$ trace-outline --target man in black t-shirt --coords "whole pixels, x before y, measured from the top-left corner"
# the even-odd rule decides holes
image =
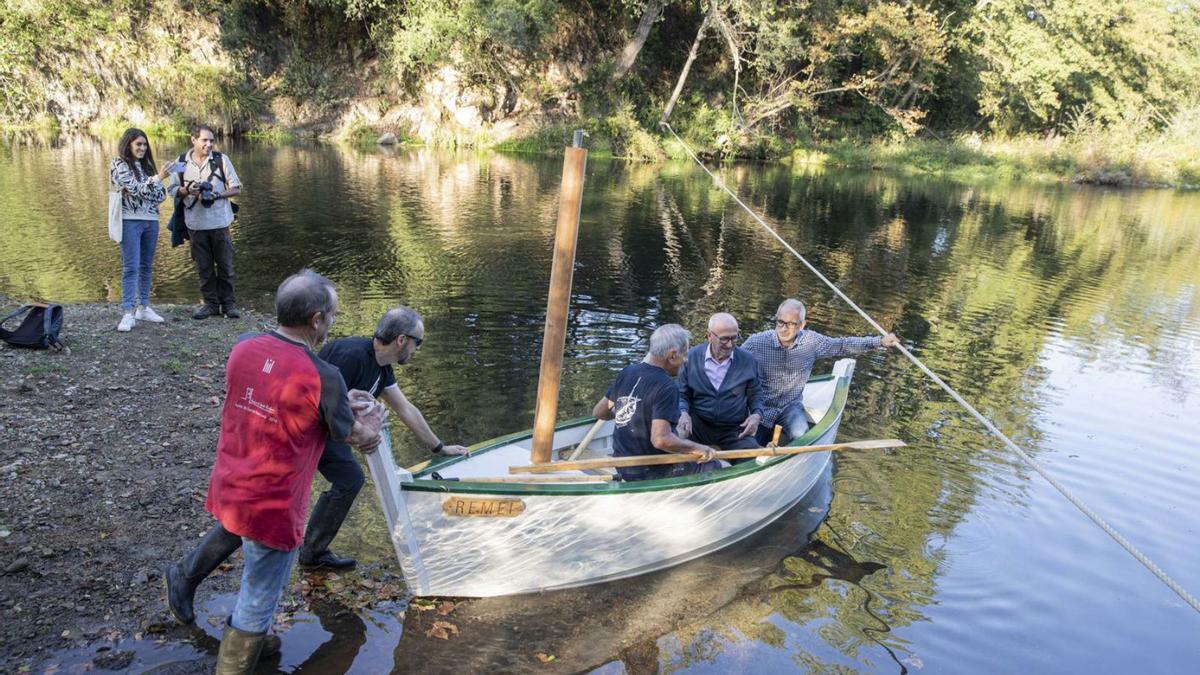
[[[613,384],[593,409],[593,415],[599,419],[615,419],[613,439],[615,457],[674,453],[695,455],[695,463],[622,468],[618,469],[621,478],[627,481],[681,476],[719,468],[713,449],[678,437],[672,428],[679,418],[678,390],[674,378],[686,359],[690,334],[679,324],[666,324],[655,330],[650,339],[650,348],[642,362],[628,366],[619,373]]]
[[[387,405],[433,454],[468,454],[468,448],[457,445],[445,445],[432,431],[420,411],[405,396],[396,382],[393,364],[406,364],[423,342],[424,328],[422,317],[410,308],[399,306],[388,311],[379,319],[373,338],[347,337],[329,343],[320,351],[319,358],[339,368],[348,388],[367,391]],[[340,528],[365,480],[364,474],[349,445],[330,439],[326,444],[318,466],[320,472],[332,485],[320,496],[310,516],[299,559],[301,566],[346,569],[355,566],[354,558],[336,556],[328,548]]]

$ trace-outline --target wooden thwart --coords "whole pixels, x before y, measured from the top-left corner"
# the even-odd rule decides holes
[[[698,456],[692,454],[665,454],[581,460],[531,464],[524,466],[513,466],[509,468],[510,473],[547,473],[570,470],[658,465],[694,462]],[[906,446],[903,441],[896,439],[880,439],[822,445],[716,451],[716,459],[736,459],[790,455],[830,451],[886,449]]]

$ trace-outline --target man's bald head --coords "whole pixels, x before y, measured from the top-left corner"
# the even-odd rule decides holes
[[[286,278],[277,289],[275,300],[277,320],[281,326],[292,328],[301,328],[309,326],[313,316],[318,313],[328,316],[334,313],[337,303],[337,294],[333,284],[329,279],[307,268]]]
[[[720,312],[712,315],[708,322],[708,330],[719,333],[726,330],[731,330],[736,332],[738,328],[737,320],[729,313]]]

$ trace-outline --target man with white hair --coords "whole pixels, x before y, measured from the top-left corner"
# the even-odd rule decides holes
[[[809,427],[803,403],[803,390],[816,360],[862,353],[872,349],[887,348],[900,344],[896,335],[832,338],[806,329],[806,312],[804,303],[790,297],[780,304],[774,317],[775,329],[753,334],[741,346],[757,358],[764,396],[763,417],[758,432],[758,441],[764,444],[771,439],[773,427],[777,424],[783,427],[786,441],[802,435]]]
[[[681,411],[678,430],[681,435],[707,445],[714,445],[724,450],[760,447],[755,437],[762,417],[762,404],[757,362],[752,354],[735,346],[739,337],[737,320],[731,315],[723,312],[711,315],[708,323],[707,342],[692,348],[678,378],[678,385]]]
[[[721,467],[712,448],[680,438],[671,430],[679,418],[678,393],[674,379],[686,359],[690,333],[679,324],[665,324],[651,334],[649,350],[642,362],[628,366],[619,373],[611,387],[594,407],[593,414],[597,419],[616,420],[613,436],[614,457],[678,453],[694,455],[694,463],[621,468],[617,471],[625,481],[664,478],[691,474]]]

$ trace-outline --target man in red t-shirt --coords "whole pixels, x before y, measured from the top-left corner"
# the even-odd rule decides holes
[[[318,359],[314,351],[328,334],[336,313],[337,297],[332,282],[308,269],[285,279],[276,293],[277,331],[240,336],[231,352],[226,371],[226,394],[215,462],[205,508],[217,518],[223,538],[240,537],[245,562],[237,603],[225,627],[217,662],[217,673],[252,673],[303,537],[312,479],[327,438],[342,440],[369,452],[379,444],[383,410],[366,392],[348,392],[338,369]],[[180,564],[185,565],[206,547],[204,542]],[[172,579],[168,568],[168,600]]]

